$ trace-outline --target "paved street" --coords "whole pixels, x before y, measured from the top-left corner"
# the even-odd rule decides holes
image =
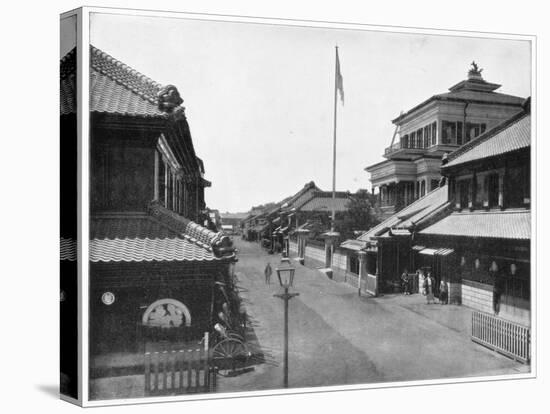
[[[332,281],[317,270],[301,266],[294,262],[297,268],[294,288],[301,294],[289,302],[289,387],[301,387],[478,376],[526,372],[529,368],[471,342],[469,336],[470,310],[462,306],[426,305],[422,295],[389,295],[378,298],[358,297],[355,289],[348,285]],[[267,363],[255,366],[255,371],[235,377],[221,379],[219,391],[263,390],[282,387],[283,307],[283,302],[272,295],[280,291],[275,271],[269,286],[264,283],[263,269],[269,260],[274,268],[279,264],[280,256],[266,254],[258,245],[235,238],[239,261],[236,272],[248,312],[253,321],[255,334],[259,345],[266,356]]]

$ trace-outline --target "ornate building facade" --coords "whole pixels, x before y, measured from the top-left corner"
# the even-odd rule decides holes
[[[380,207],[386,218],[437,187],[441,176],[440,172],[442,155],[451,153],[461,146],[475,139],[481,134],[521,111],[524,98],[495,92],[501,85],[485,81],[481,74],[482,70],[473,62],[466,79],[450,87],[449,92],[434,95],[391,121],[396,125],[396,133],[393,141],[383,154],[384,161],[368,166],[365,170],[370,174],[373,191],[378,188]]]

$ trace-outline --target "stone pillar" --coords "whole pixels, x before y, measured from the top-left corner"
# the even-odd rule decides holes
[[[332,267],[332,264],[335,247],[336,244],[340,235],[338,232],[330,231],[324,234],[325,240],[325,248],[326,256],[325,265],[327,268]]]
[[[358,253],[359,264],[358,279],[358,296],[361,296],[361,287],[362,277],[365,272],[366,259],[367,255],[365,251],[361,250]]]
[[[477,184],[477,178],[475,172],[474,173],[472,177],[470,189],[470,195],[468,204],[468,208],[472,211],[475,207],[476,190]]]
[[[309,233],[309,230],[305,229],[301,229],[296,231],[297,235],[298,253],[298,260],[300,264],[304,265],[305,261],[305,251],[306,241],[308,237]]]

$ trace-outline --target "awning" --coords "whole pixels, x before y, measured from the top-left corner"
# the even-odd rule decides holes
[[[425,246],[417,245],[416,245],[412,247],[412,250],[418,251],[422,251],[421,250],[425,249]]]
[[[420,254],[429,255],[434,255],[436,253],[437,249],[425,248],[423,250],[419,251]]]
[[[390,232],[392,236],[410,236],[411,234],[411,232],[409,230],[405,229],[390,229]]]
[[[366,242],[358,240],[351,239],[343,242],[339,247],[342,248],[354,251],[358,251],[363,249],[367,246]]]
[[[454,253],[454,249],[446,248],[440,248],[436,249],[432,248],[424,248],[418,252],[421,254],[428,255],[446,256],[452,253]],[[413,249],[418,248],[423,246],[414,246]]]

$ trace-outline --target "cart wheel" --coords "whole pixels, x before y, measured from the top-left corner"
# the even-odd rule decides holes
[[[228,339],[233,339],[241,342],[244,344],[245,341],[243,336],[233,331],[229,331],[229,329],[226,333]]]
[[[214,365],[218,368],[218,372],[223,376],[235,371],[237,369],[245,367],[250,356],[250,353],[247,346],[241,341],[232,337],[225,339],[218,343],[213,348],[213,359]]]

